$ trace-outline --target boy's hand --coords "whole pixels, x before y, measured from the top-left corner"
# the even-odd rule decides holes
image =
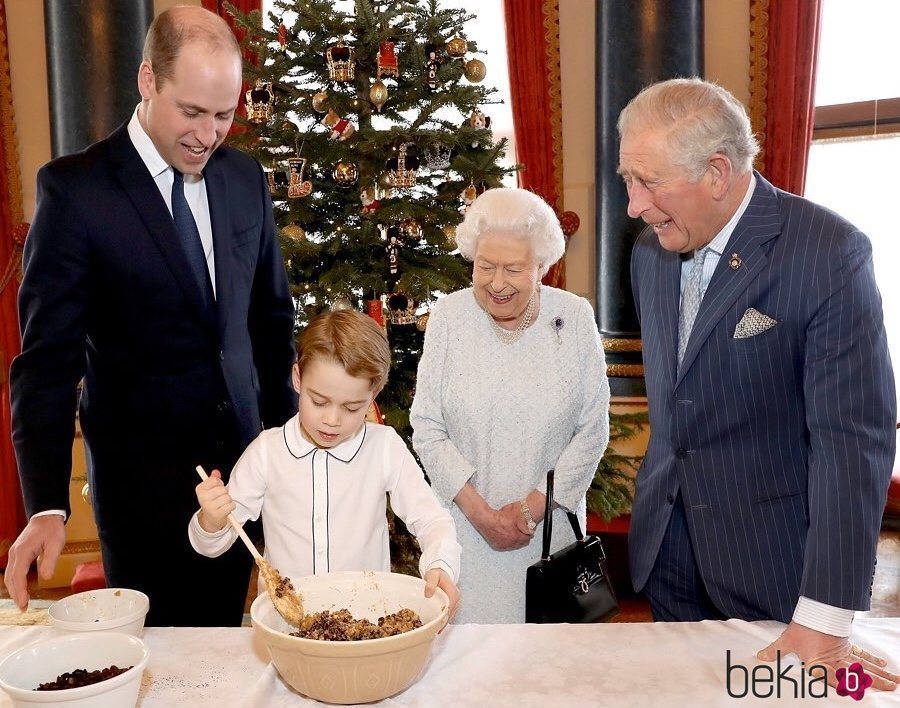
[[[209,477],[196,486],[196,495],[200,504],[201,508],[198,518],[201,528],[208,533],[214,533],[224,528],[227,522],[227,517],[236,507],[225,487],[218,470],[213,470]]]
[[[424,593],[426,597],[430,597],[434,594],[435,588],[440,587],[446,594],[450,602],[448,623],[452,620],[459,606],[460,594],[458,588],[447,573],[443,570],[439,568],[433,568],[426,571],[425,578],[426,584]]]

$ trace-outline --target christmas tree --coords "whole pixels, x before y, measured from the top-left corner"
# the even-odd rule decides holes
[[[497,101],[492,90],[481,83],[487,71],[474,42],[466,39],[465,25],[476,18],[461,10],[439,7],[437,0],[375,2],[371,0],[277,0],[265,26],[260,12],[245,15],[232,10],[236,25],[246,33],[244,44],[255,60],[245,63],[245,77],[248,81],[246,131],[233,137],[231,143],[255,156],[267,170],[288,273],[298,310],[298,327],[323,310],[353,307],[366,312],[385,326],[394,357],[388,385],[377,399],[385,420],[409,440],[411,433],[408,417],[430,304],[440,295],[469,285],[470,269],[455,252],[454,233],[468,203],[482,190],[498,186],[509,169],[500,165],[507,141],[493,142],[486,106]]]

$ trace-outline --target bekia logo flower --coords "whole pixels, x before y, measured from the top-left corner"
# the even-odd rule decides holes
[[[836,689],[836,693],[841,696],[849,696],[858,701],[862,699],[867,688],[871,686],[873,682],[873,678],[863,670],[862,666],[859,662],[855,662],[848,668],[839,668],[836,672],[836,677],[838,681],[838,685]]]

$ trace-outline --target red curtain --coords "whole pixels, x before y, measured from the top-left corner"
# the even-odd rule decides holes
[[[511,101],[518,162],[525,166],[518,176],[519,186],[533,191],[545,199],[560,214],[566,238],[577,228],[577,216],[570,212],[563,214],[563,174],[561,89],[559,55],[559,21],[558,0],[504,0],[504,8]],[[544,279],[544,284],[565,288],[565,265],[564,259],[550,269]]]
[[[806,168],[814,121],[814,98],[817,51],[821,22],[821,0],[751,0],[751,121],[763,148],[757,161],[757,167],[764,176],[775,185],[790,192],[802,195],[805,184]]]
[[[202,5],[205,9],[214,12],[226,20],[237,38],[238,42],[242,41],[246,33],[244,30],[236,27],[232,17],[226,8],[226,5],[231,5],[237,10],[245,14],[255,10],[260,12],[262,8],[262,0],[202,0]],[[236,121],[229,132],[230,135],[243,132],[246,128]],[[244,54],[245,60],[257,65],[257,56],[245,49]],[[242,99],[238,104],[237,115],[244,117],[247,113]],[[245,80],[241,95],[250,87]]]
[[[23,222],[21,189],[9,68],[5,0],[0,0],[0,566],[5,567],[7,550],[25,524],[25,518],[11,438],[8,374],[10,360],[19,353],[21,344],[16,307],[16,299],[21,267],[21,251],[27,227]]]
[[[231,15],[225,6],[231,5],[237,10],[245,14],[255,11],[261,11],[262,7],[262,0],[202,0],[202,6],[208,10],[214,12],[224,19],[232,29],[238,41],[241,42],[245,36],[246,32],[236,26]],[[256,58],[252,53],[245,50],[244,55],[247,60],[256,64]]]
[[[261,10],[262,6],[262,0],[202,0],[202,6],[206,9],[216,13],[230,22],[230,16],[226,9],[226,5],[231,5],[241,12],[246,14],[254,10]]]
[[[236,28],[232,18],[225,6],[230,5],[242,13],[247,14],[254,10],[261,11],[262,7],[262,0],[202,0],[202,5],[205,9],[214,12],[225,19],[232,28],[239,42],[244,38],[244,31]]]

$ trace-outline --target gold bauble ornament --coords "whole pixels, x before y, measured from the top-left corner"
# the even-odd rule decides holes
[[[456,225],[446,225],[442,227],[443,234],[444,233],[448,243],[448,245],[455,249],[456,247]]]
[[[466,79],[473,83],[479,83],[486,77],[486,65],[480,59],[472,59],[465,63],[464,72]]]
[[[467,52],[467,41],[461,37],[457,36],[448,41],[446,45],[446,50],[449,56],[456,58],[461,58]]]
[[[327,110],[327,101],[330,95],[325,91],[320,91],[313,95],[311,103],[314,110],[319,113],[325,113]]]
[[[426,330],[429,318],[429,313],[427,312],[417,317],[416,322],[416,326],[417,330],[421,332],[425,332]]]
[[[411,218],[407,218],[400,221],[399,226],[400,233],[403,238],[409,241],[417,241],[421,238],[422,230],[418,222]]]
[[[371,87],[369,93],[369,99],[376,108],[379,113],[382,107],[386,102],[388,97],[388,90],[385,84],[379,79],[374,82]]]
[[[289,224],[281,228],[282,233],[288,238],[294,241],[302,241],[306,239],[306,233],[304,229],[297,224]]]
[[[332,174],[333,178],[338,185],[343,188],[348,188],[355,184],[359,176],[359,170],[356,164],[346,161],[341,161],[335,164]]]
[[[379,175],[378,180],[378,184],[384,189],[388,190],[393,188],[395,184],[395,180],[393,174],[388,171],[384,171]]]

